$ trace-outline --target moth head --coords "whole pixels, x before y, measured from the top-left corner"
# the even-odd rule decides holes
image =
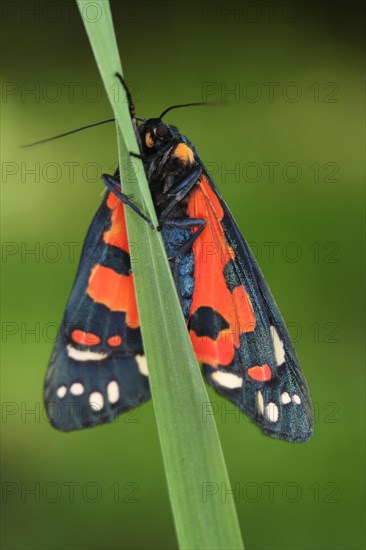
[[[161,119],[149,119],[141,125],[139,127],[140,138],[144,152],[147,156],[152,154],[156,152],[161,146],[169,142],[172,138],[172,134],[169,126],[164,123]]]

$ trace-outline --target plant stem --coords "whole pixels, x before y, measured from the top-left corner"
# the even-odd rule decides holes
[[[133,259],[133,270],[144,348],[149,368],[149,379],[178,540],[181,549],[242,549],[243,545],[232,495],[228,493],[230,486],[228,475],[213,415],[202,416],[210,405],[206,390],[192,347],[160,234],[152,229],[130,209],[125,208],[129,242],[138,253]],[[156,223],[156,216],[143,166],[140,160],[130,158],[128,151],[138,152],[138,147],[131,122],[124,91],[121,87],[118,102],[115,97],[116,84],[115,73],[122,73],[109,4],[107,0],[77,0],[78,4],[104,84],[116,118],[121,179],[126,195],[133,194],[135,203]],[[123,177],[124,172],[131,175],[126,181]],[[221,491],[225,491],[224,502],[220,496]]]

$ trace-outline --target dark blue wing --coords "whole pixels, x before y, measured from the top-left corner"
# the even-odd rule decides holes
[[[124,215],[124,205],[112,193],[108,193],[95,216],[87,234],[76,278],[49,364],[45,384],[45,402],[50,420],[56,428],[66,431],[95,425],[112,420],[121,412],[137,406],[150,398],[148,375],[139,325]]]
[[[313,434],[313,412],[307,384],[285,324],[257,263],[222,197],[206,171],[191,196],[188,205],[188,212],[191,217],[199,217],[206,220],[206,227],[193,246],[195,257],[195,282],[189,327],[192,341],[198,358],[203,364],[206,379],[219,393],[232,401],[254,420],[266,434],[294,442],[307,441]]]
[[[267,434],[296,442],[306,441],[312,436],[314,427],[313,410],[308,386],[295,350],[284,321],[276,303],[259,267],[247,243],[241,234],[237,225],[224,201],[220,198],[225,211],[223,224],[228,242],[235,248],[237,263],[236,269],[240,282],[246,284],[250,298],[257,312],[258,328],[253,334],[244,335],[240,350],[250,359],[251,354],[258,352],[258,348],[262,349],[272,343],[274,355],[268,350],[269,357],[274,358],[274,375],[270,381],[260,384],[249,381],[245,393],[247,413],[259,423]],[[260,343],[255,344],[258,332],[261,331]]]

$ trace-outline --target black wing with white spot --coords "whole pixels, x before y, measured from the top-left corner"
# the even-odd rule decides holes
[[[67,431],[96,425],[113,420],[119,413],[137,406],[150,398],[147,367],[142,344],[125,224],[123,203],[110,192],[105,198],[91,225],[86,238],[76,278],[49,364],[45,384],[45,404],[51,423],[60,430]]]
[[[206,227],[193,246],[196,258],[195,289],[193,296],[192,315],[189,326],[192,340],[198,359],[202,362],[206,379],[219,393],[232,401],[257,423],[267,435],[295,442],[307,441],[313,434],[313,411],[308,387],[287,329],[272,295],[252,254],[229,210],[207,172],[192,196],[192,215],[206,219]],[[205,262],[198,260],[205,256],[205,250],[215,254],[215,259],[207,257]],[[219,284],[220,272],[224,273],[224,283]],[[199,296],[195,302],[195,292]],[[213,252],[212,242],[216,246]]]
[[[136,407],[150,398],[145,357],[141,355],[127,355],[114,352],[109,354],[93,350],[88,352],[84,350],[78,355],[75,351],[70,355],[71,344],[60,331],[50,362],[45,385],[45,399],[48,415],[51,422],[58,429],[67,431],[94,426],[106,422],[113,421],[118,414]]]

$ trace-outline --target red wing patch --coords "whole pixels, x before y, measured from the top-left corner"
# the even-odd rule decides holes
[[[207,336],[197,336],[193,330],[191,330],[190,335],[193,347],[195,351],[198,361],[216,367],[219,365],[228,365],[233,361],[235,350],[231,333],[228,331],[221,331],[217,339],[215,340]]]
[[[122,312],[126,313],[126,323],[129,328],[139,328],[139,323],[138,312],[133,277],[133,273],[122,274],[118,273],[111,267],[96,264],[91,271],[88,283],[87,293],[93,301],[104,305],[112,312]],[[124,205],[113,193],[110,193],[107,199],[106,204],[111,211],[110,228],[103,233],[103,242],[108,245],[114,246],[119,248],[129,254],[129,248],[125,218]],[[116,335],[109,338],[108,343],[111,347],[116,347],[120,345],[122,341],[120,335]]]
[[[268,364],[265,364],[261,366],[255,366],[248,369],[248,375],[254,380],[258,382],[263,382],[268,381],[271,379],[272,373],[270,368]]]
[[[129,247],[126,227],[124,207],[123,203],[112,193],[110,193],[106,203],[111,212],[111,228],[103,233],[103,240],[105,244],[117,247],[129,253]]]
[[[139,322],[136,298],[135,293],[134,282],[132,273],[125,275],[119,274],[111,268],[102,266],[96,263],[91,272],[87,292],[91,299],[108,307],[111,311],[118,312],[126,312],[126,324],[131,328],[139,328]]]
[[[121,345],[122,343],[122,337],[119,335],[114,335],[116,336],[109,337],[107,341],[108,345],[112,347],[117,347]]]
[[[71,335],[72,340],[76,343],[80,345],[95,346],[99,344],[101,340],[100,339],[97,335],[77,329],[74,329]]]
[[[208,334],[199,336],[191,329],[190,334],[198,360],[213,367],[220,365],[227,366],[232,362],[236,350],[240,345],[240,334],[254,331],[256,324],[254,312],[249,298],[243,286],[238,286],[231,292],[225,280],[224,269],[228,262],[235,259],[235,253],[226,240],[221,221],[225,215],[218,198],[205,177],[202,176],[191,194],[187,208],[188,215],[192,218],[201,218],[206,220],[206,225],[200,237],[194,242],[193,247],[195,262],[195,283],[190,315],[194,315],[200,308],[210,308],[225,321],[228,328],[223,328],[214,338]]]

